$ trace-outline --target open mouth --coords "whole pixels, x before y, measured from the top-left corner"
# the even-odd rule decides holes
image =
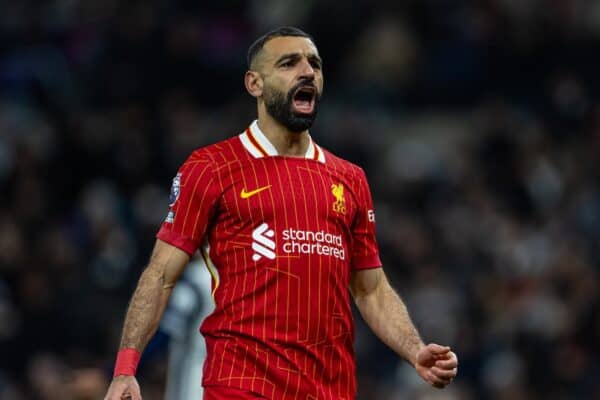
[[[316,93],[316,88],[309,86],[301,86],[295,93],[293,97],[293,107],[295,112],[302,114],[312,114],[314,110]]]

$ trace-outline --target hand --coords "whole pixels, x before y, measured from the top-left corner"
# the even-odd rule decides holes
[[[104,400],[142,400],[139,384],[134,376],[121,375],[114,378],[113,379],[110,385],[107,393]]]
[[[456,377],[458,362],[456,354],[450,350],[450,347],[433,344],[429,344],[423,347],[417,352],[415,366],[416,370],[422,378],[436,388],[443,388],[450,383]]]

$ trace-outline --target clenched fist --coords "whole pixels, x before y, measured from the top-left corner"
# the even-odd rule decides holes
[[[457,373],[458,360],[456,354],[451,351],[450,347],[433,344],[428,344],[419,350],[416,357],[415,369],[423,379],[436,388],[443,388],[450,383],[456,377]]]

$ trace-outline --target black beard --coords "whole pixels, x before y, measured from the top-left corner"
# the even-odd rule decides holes
[[[294,112],[292,103],[294,95],[299,87],[307,85],[304,81],[293,87],[285,96],[283,92],[273,89],[269,90],[264,97],[265,105],[267,112],[276,120],[292,132],[298,133],[309,129],[312,125],[316,117],[320,98],[318,93],[315,94],[314,107],[312,114],[298,114]]]

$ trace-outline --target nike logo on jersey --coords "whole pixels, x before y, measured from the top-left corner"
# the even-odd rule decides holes
[[[240,192],[240,196],[242,199],[246,199],[251,197],[271,187],[271,185],[269,185],[247,192],[245,188]]]

